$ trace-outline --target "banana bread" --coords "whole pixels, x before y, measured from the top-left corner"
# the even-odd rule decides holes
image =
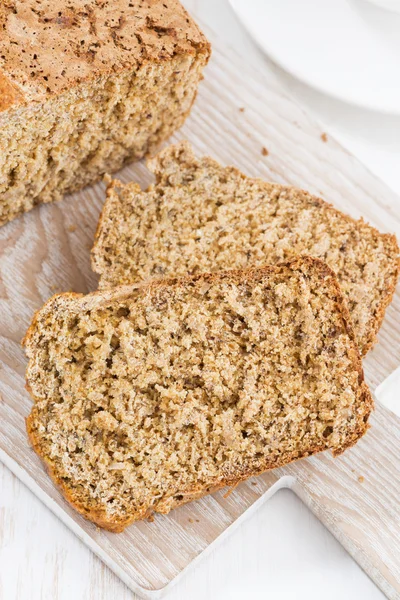
[[[174,506],[262,472],[329,448],[337,455],[356,442],[366,431],[373,400],[363,379],[361,361],[345,304],[334,273],[321,261],[301,257],[290,263],[244,271],[231,271],[115,288],[87,295],[69,294],[55,296],[37,313],[24,341],[28,355],[27,386],[35,402],[27,422],[29,438],[68,500],[82,514],[104,528],[120,532],[127,524],[156,512],[167,513]]]
[[[92,254],[92,267],[100,276],[100,288],[161,276],[175,276],[226,269],[275,264],[296,254],[312,255],[326,262],[336,273],[348,304],[360,350],[363,355],[371,348],[393,294],[398,275],[398,247],[395,236],[381,233],[361,220],[356,221],[319,199],[302,190],[248,178],[232,167],[223,167],[210,158],[196,159],[186,142],[166,149],[147,164],[156,177],[156,185],[143,193],[136,184],[121,185],[117,180],[110,183]]]
[[[70,0],[66,3],[55,0],[6,0],[0,3],[0,120],[0,226],[40,203],[52,201],[95,181],[106,171],[115,171],[129,161],[139,159],[182,124],[192,105],[203,68],[210,54],[209,44],[177,0]]]

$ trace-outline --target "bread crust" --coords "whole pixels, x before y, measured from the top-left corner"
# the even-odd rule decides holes
[[[18,106],[35,102],[40,102],[66,91],[81,83],[88,82],[102,76],[136,68],[143,64],[166,61],[178,54],[194,54],[203,55],[205,64],[210,56],[210,45],[196,24],[178,0],[173,0],[144,3],[138,0],[106,0],[100,3],[94,0],[83,3],[79,0],[73,0],[66,5],[58,0],[42,0],[39,7],[33,0],[13,0],[0,5],[0,24],[3,28],[3,35],[0,41],[0,91],[5,90],[6,94],[0,96],[0,113]],[[20,46],[29,48],[29,52],[21,55]]]
[[[23,103],[24,97],[21,91],[0,71],[0,113],[6,110],[15,105]]]
[[[112,299],[118,301],[131,296],[135,293],[150,293],[158,287],[184,286],[200,280],[211,282],[226,280],[230,282],[259,280],[261,274],[273,272],[280,268],[289,267],[294,270],[301,270],[306,273],[310,270],[317,270],[319,279],[328,280],[337,309],[342,318],[344,328],[352,344],[353,368],[358,372],[359,390],[359,398],[357,416],[357,425],[345,444],[332,450],[333,456],[338,456],[357,442],[369,428],[368,419],[373,408],[372,396],[364,380],[362,364],[348,310],[335,275],[327,265],[318,259],[306,256],[302,256],[280,265],[249,269],[245,271],[239,270],[198,275],[191,277],[166,279],[131,285],[93,293],[86,296],[74,293],[58,294],[49,299],[42,309],[36,312],[23,342],[30,359],[35,351],[33,337],[38,321],[47,310],[53,311],[56,305],[74,299],[80,302],[85,298],[82,308],[86,310],[100,306]],[[54,464],[50,458],[42,453],[39,439],[32,425],[35,407],[26,421],[28,437],[33,448],[45,464],[51,478],[60,489],[66,500],[82,515],[100,527],[116,533],[121,532],[134,521],[150,517],[155,512],[166,514],[176,507],[227,486],[233,487],[251,477],[325,450],[321,445],[299,456],[293,453],[280,461],[276,461],[272,464],[268,461],[258,468],[245,468],[228,476],[210,480],[208,484],[196,486],[179,494],[164,497],[146,509],[130,515],[125,519],[110,518],[103,508],[86,506],[79,498],[73,488],[69,487],[58,475]],[[27,383],[27,388],[36,404],[37,400]],[[27,374],[28,379],[30,365],[28,365]]]

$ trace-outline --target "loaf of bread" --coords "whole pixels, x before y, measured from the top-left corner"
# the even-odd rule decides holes
[[[355,221],[323,201],[302,190],[249,178],[232,167],[223,167],[209,157],[197,160],[186,142],[168,148],[147,164],[156,177],[156,185],[143,192],[134,182],[125,186],[114,180],[110,183],[92,254],[92,267],[100,275],[100,288],[161,276],[181,276],[188,274],[277,263],[299,254],[311,255],[324,261],[335,271],[348,304],[360,350],[363,355],[371,348],[393,294],[398,275],[398,247],[395,236],[381,233],[361,220]]]
[[[177,0],[93,0],[61,2],[57,0],[7,0],[0,3],[0,226],[40,203],[52,201],[95,181],[106,171],[115,171],[127,162],[140,158],[182,124],[192,105],[203,68],[210,54],[209,44]]]
[[[46,464],[52,477],[75,508],[100,526],[118,532],[128,524],[156,512],[166,513],[179,504],[286,463],[330,448],[336,456],[364,435],[372,405],[346,305],[333,272],[320,260],[300,256],[297,260],[276,266],[136,284],[86,295],[70,294],[54,296],[36,315],[24,341],[28,357],[27,386],[35,402],[26,424],[33,447]]]

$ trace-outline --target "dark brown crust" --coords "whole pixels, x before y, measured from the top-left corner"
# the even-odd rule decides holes
[[[368,224],[372,232],[384,241],[388,259],[393,262],[394,268],[390,278],[387,280],[385,289],[380,296],[380,302],[374,317],[369,321],[369,332],[364,341],[359,343],[361,355],[364,357],[375,344],[377,340],[377,334],[382,324],[386,310],[392,301],[395,291],[399,275],[400,268],[399,247],[395,234],[385,234]],[[97,267],[95,253],[102,251],[98,245],[101,231],[105,226],[108,215],[107,206],[107,200],[112,194],[116,188],[124,185],[118,180],[109,178],[107,182],[106,201],[101,212],[95,235],[94,242],[91,253],[92,259],[92,270],[101,276],[102,274],[101,270]],[[348,215],[340,211],[330,203],[318,197],[310,195],[306,190],[274,183],[275,188],[294,192],[295,194],[308,195],[313,202],[317,203],[322,210],[330,212],[341,217],[356,227],[359,222],[364,220],[357,221]],[[261,187],[269,184],[259,178],[250,178],[234,166],[225,167],[243,179],[257,182]],[[178,156],[181,148],[189,149],[192,154],[191,146],[186,142],[182,142],[172,147],[176,149],[176,156]],[[220,167],[219,163],[212,158],[207,157],[203,160],[207,160],[215,166]],[[193,154],[193,160],[196,160]]]
[[[19,91],[17,87],[10,82],[0,71],[0,112],[4,111],[15,105],[20,104],[24,101],[23,93]]]
[[[197,55],[206,65],[211,53],[211,46],[195,22],[178,0],[170,0],[166,3],[159,0],[149,3],[107,0],[100,5],[92,1],[85,4],[77,0],[67,7],[65,3],[48,1],[39,7],[31,0],[14,0],[14,6],[0,3],[0,24],[3,28],[3,35],[0,41],[2,59],[0,59],[0,112],[34,102],[41,102],[71,89],[82,83],[87,83],[100,77],[134,69],[142,65],[164,62],[176,55]],[[29,48],[29,54],[21,55],[19,48],[25,43]],[[83,47],[76,49],[83,37],[85,41]],[[1,96],[4,89],[7,93]]]
[[[335,275],[327,265],[318,259],[303,256],[278,266],[269,266],[243,271],[239,270],[199,275],[184,278],[159,280],[132,286],[126,286],[103,292],[95,292],[86,296],[85,306],[91,305],[98,300],[105,301],[123,299],[129,296],[138,289],[143,293],[162,287],[174,285],[188,285],[200,279],[211,281],[226,279],[232,281],[243,280],[250,281],[259,279],[261,273],[268,273],[284,267],[302,270],[317,269],[320,278],[329,281],[338,311],[342,316],[344,328],[352,343],[353,364],[359,375],[360,392],[359,397],[359,406],[363,408],[357,414],[357,426],[345,444],[332,450],[334,456],[337,456],[355,444],[366,432],[369,427],[368,419],[373,407],[372,397],[364,379],[362,364],[351,323],[350,316]],[[261,468],[244,470],[219,480],[210,481],[208,487],[200,486],[185,491],[183,499],[165,498],[147,510],[136,513],[123,520],[110,519],[104,510],[86,506],[58,475],[52,461],[42,454],[39,440],[32,425],[35,410],[35,406],[26,421],[28,437],[35,451],[44,462],[53,481],[61,490],[67,501],[82,515],[100,527],[116,533],[121,532],[134,521],[149,517],[155,512],[166,514],[172,509],[191,500],[204,496],[226,486],[234,486],[251,477],[271,469],[281,467],[290,462],[304,458],[325,450],[324,446],[317,446],[311,451],[298,456],[294,453],[284,460],[264,464]],[[43,311],[54,308],[54,303],[72,298],[79,299],[85,297],[81,294],[69,293],[53,296],[34,316],[23,342],[27,350],[28,356],[35,350],[29,346],[32,344],[35,327]],[[27,384],[27,388],[36,403],[35,398]]]

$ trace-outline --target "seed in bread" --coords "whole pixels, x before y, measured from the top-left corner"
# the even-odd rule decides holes
[[[321,261],[301,257],[292,263],[244,271],[232,271],[116,288],[84,296],[75,294],[56,295],[37,313],[25,339],[28,358],[27,385],[35,402],[26,424],[33,447],[46,463],[53,478],[76,509],[102,527],[116,531],[155,512],[166,513],[175,506],[226,485],[232,485],[248,477],[326,449],[338,455],[364,435],[373,402],[363,378],[361,361],[345,304],[334,273]]]
[[[302,190],[249,178],[232,167],[223,167],[207,156],[197,160],[187,142],[166,149],[147,164],[156,177],[156,185],[143,192],[135,183],[123,185],[116,181],[110,183],[92,254],[92,267],[99,274],[101,288],[161,276],[173,276],[277,263],[299,254],[311,255],[324,261],[335,271],[347,301],[361,352],[365,355],[374,343],[386,309],[392,298],[398,275],[398,247],[395,236],[381,233],[362,220],[356,221],[323,201]]]
[[[181,126],[192,105],[203,68],[210,54],[209,44],[178,0],[153,0],[149,3],[138,0],[70,0],[66,3],[58,0],[9,0],[0,3],[0,226],[38,204],[59,199],[65,194],[79,189],[97,180],[105,171],[114,172],[127,162],[139,159]]]

